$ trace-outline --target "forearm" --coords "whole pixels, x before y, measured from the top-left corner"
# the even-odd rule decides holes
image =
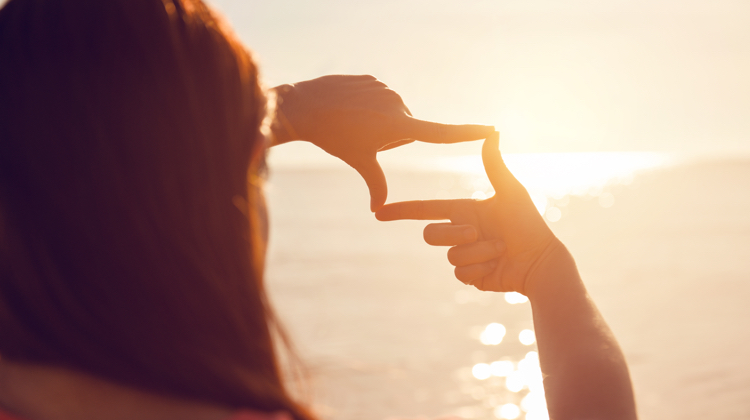
[[[586,291],[572,257],[561,243],[556,245],[531,275],[532,285],[528,290],[532,308],[547,401],[550,417],[554,420],[579,419],[602,419],[615,420],[636,418],[634,396],[627,366],[617,341]]]

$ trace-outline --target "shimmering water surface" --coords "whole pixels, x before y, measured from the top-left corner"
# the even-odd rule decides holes
[[[268,192],[272,226],[268,279],[272,297],[312,375],[316,406],[323,418],[337,420],[458,416],[469,419],[547,419],[529,303],[522,295],[482,293],[455,280],[445,256],[447,249],[427,246],[422,242],[423,221],[377,222],[368,210],[367,189],[354,171],[337,163],[306,167],[272,156],[272,174]],[[527,187],[553,230],[573,252],[590,292],[618,338],[629,361],[642,419],[750,419],[750,362],[745,354],[750,342],[750,203],[750,160],[688,160],[667,155],[643,153],[505,155],[508,166]],[[481,161],[474,157],[432,159],[423,165],[385,162],[391,200],[490,196],[493,192],[481,172]]]

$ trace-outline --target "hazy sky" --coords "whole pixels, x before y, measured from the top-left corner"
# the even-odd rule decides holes
[[[374,1],[332,0],[213,0],[249,47],[254,50],[269,84],[291,82],[333,73],[373,74],[400,93],[416,117],[446,122],[473,122],[493,124],[500,128],[505,151],[661,150],[666,151],[750,151],[750,1],[661,1],[427,0],[382,0]]]

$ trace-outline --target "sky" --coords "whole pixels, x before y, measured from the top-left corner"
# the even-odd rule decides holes
[[[310,79],[327,74],[372,74],[400,93],[415,117],[447,123],[478,123],[495,125],[501,133],[501,148],[506,152],[650,151],[729,155],[750,153],[750,0],[575,0],[569,1],[553,0],[207,0],[231,22],[238,35],[255,54],[268,86]]]
[[[368,1],[338,0],[210,0],[213,5],[227,17],[242,40],[254,51],[268,85],[294,82],[329,74],[372,74],[400,93],[415,117],[447,123],[479,123],[495,125],[501,133],[501,148],[508,152],[649,151],[731,154],[750,152],[750,1],[615,0],[599,1],[501,0],[390,0]]]

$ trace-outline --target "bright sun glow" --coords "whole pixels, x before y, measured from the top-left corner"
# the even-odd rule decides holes
[[[559,221],[562,216],[560,209],[554,206],[554,200],[560,200],[567,196],[585,196],[596,197],[602,208],[612,207],[615,203],[615,196],[605,189],[614,185],[629,185],[638,172],[665,166],[673,163],[673,158],[666,154],[647,152],[584,152],[580,153],[523,153],[502,155],[505,163],[517,179],[527,188],[538,211],[551,222]],[[492,196],[492,186],[480,182],[486,178],[480,156],[459,156],[455,157],[442,157],[429,163],[432,167],[451,172],[464,174],[461,181],[474,190],[471,197],[479,198]]]

